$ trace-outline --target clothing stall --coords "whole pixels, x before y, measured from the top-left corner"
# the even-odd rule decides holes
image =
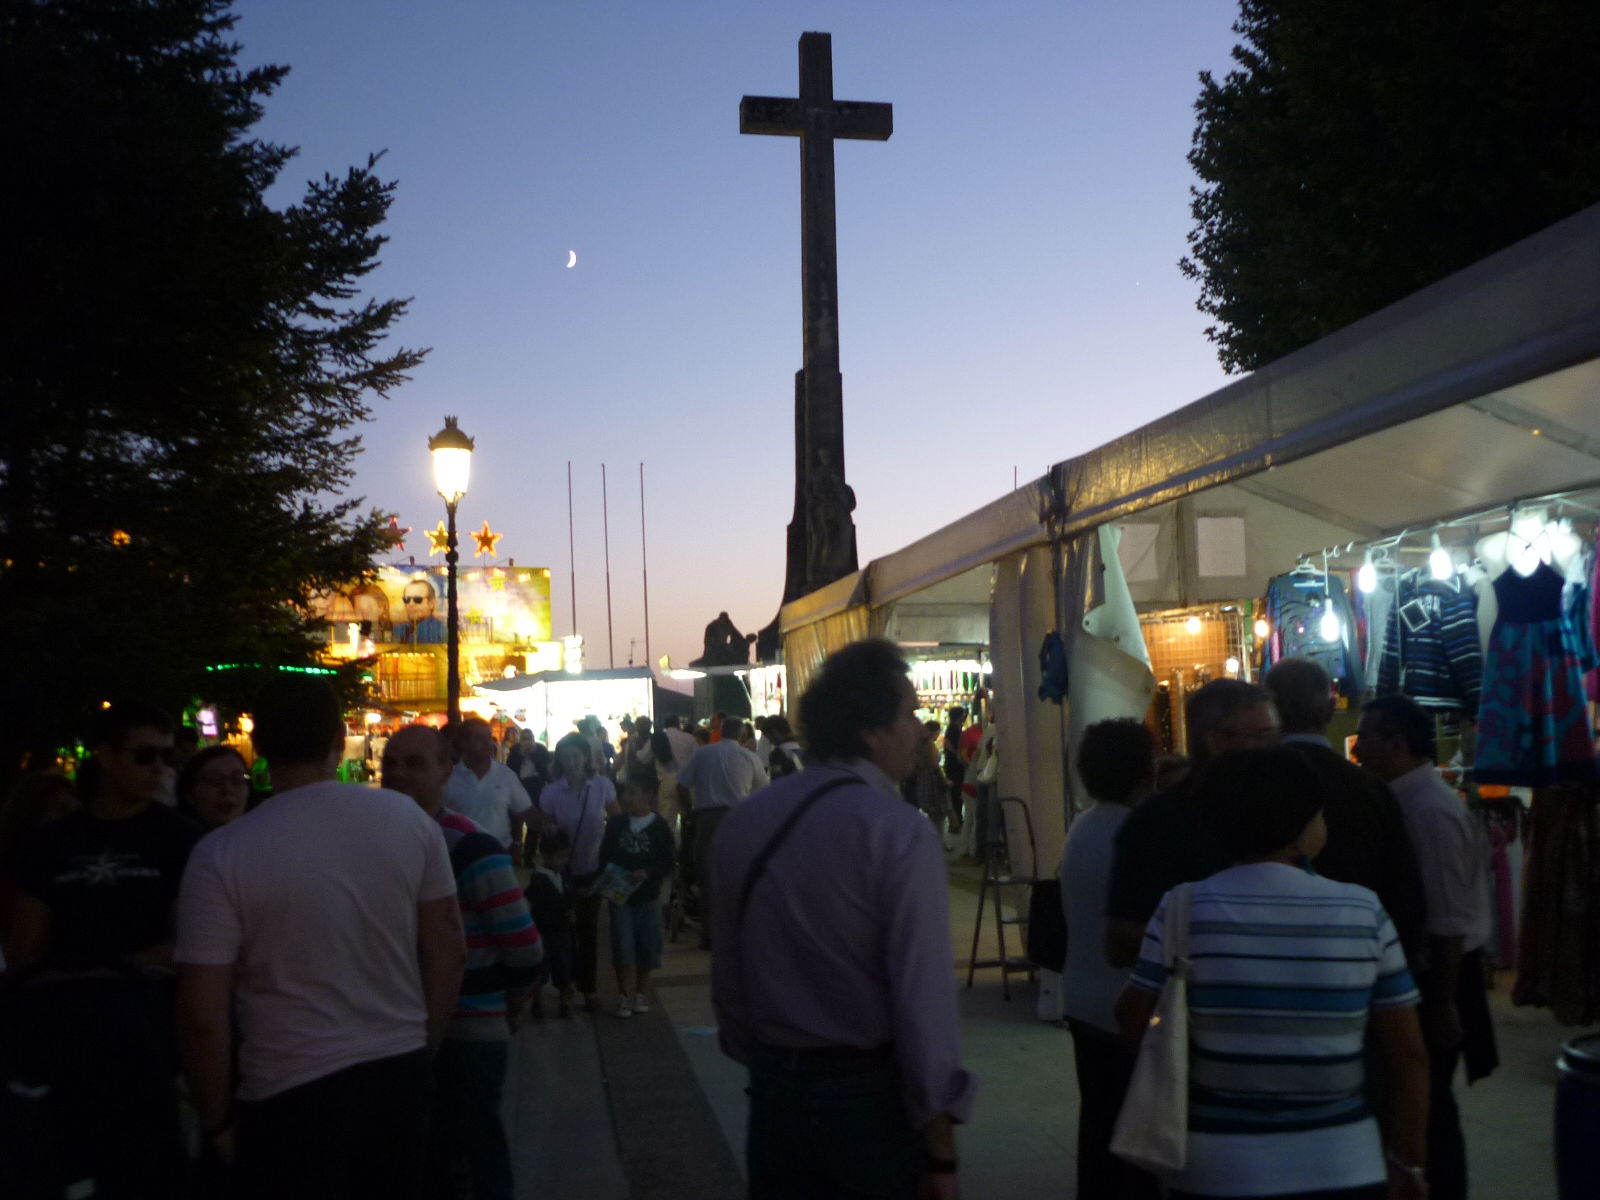
[[[1145,716],[1161,684],[1191,688],[1203,670],[1251,678],[1282,655],[1307,651],[1330,667],[1352,716],[1361,697],[1389,686],[1432,702],[1463,785],[1526,789],[1530,840],[1518,996],[1572,1022],[1600,1017],[1600,858],[1587,675],[1577,610],[1595,592],[1591,567],[1553,547],[1583,544],[1590,563],[1600,490],[1600,228],[1596,206],[1144,427],[1073,460],[860,572],[849,593],[865,637],[875,608],[983,566],[992,571],[989,642],[1001,793],[1031,800],[1042,859],[1058,850],[1076,800],[1069,753],[1086,725],[1109,716]],[[1050,634],[1059,638],[1068,665],[1065,704],[1040,699]],[[1528,709],[1527,681],[1540,681],[1539,733],[1504,715]],[[1169,632],[1212,639],[1199,656],[1161,642]],[[1514,813],[1502,805],[1500,840],[1512,861]],[[784,609],[786,629],[813,597]],[[1533,562],[1523,541],[1549,545]]]

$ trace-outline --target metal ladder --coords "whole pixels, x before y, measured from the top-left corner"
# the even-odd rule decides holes
[[[1011,997],[1009,982],[1012,973],[1025,975],[1030,982],[1035,976],[1035,965],[1024,956],[1011,954],[1007,947],[1007,927],[1018,928],[1021,948],[1026,946],[1028,917],[1026,900],[1012,905],[1014,915],[1006,916],[1003,888],[1025,888],[1036,882],[1037,850],[1030,809],[1025,801],[1016,797],[1004,797],[992,801],[980,796],[980,803],[992,803],[988,835],[984,849],[984,867],[970,953],[966,987],[971,988],[976,970],[998,967],[1001,971],[1003,996],[1008,1002]],[[1007,805],[1013,805],[1027,834],[1029,869],[1027,876],[1014,875],[1008,835]],[[978,953],[985,908],[991,893],[999,957],[980,960]]]

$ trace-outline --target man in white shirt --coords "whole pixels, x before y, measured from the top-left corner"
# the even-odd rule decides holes
[[[680,772],[699,748],[699,744],[693,735],[680,728],[679,718],[672,716],[663,719],[661,727],[666,736],[671,747],[676,769]]]
[[[446,786],[445,806],[468,818],[496,838],[508,851],[521,840],[526,813],[532,808],[532,802],[517,773],[496,759],[496,744],[490,724],[480,718],[472,717],[463,721],[457,739],[461,760],[455,767]]]
[[[184,1071],[203,1132],[222,1161],[237,1164],[232,1187],[242,1200],[365,1195],[421,1200],[431,1079],[426,1046],[438,1044],[451,1018],[467,957],[453,874],[441,827],[405,795],[335,781],[345,736],[338,697],[326,680],[287,675],[267,685],[254,703],[255,745],[270,760],[277,793],[253,811],[202,839],[187,863],[177,905],[175,960],[179,971],[179,1032]]]
[[[710,949],[709,936],[712,902],[711,848],[718,825],[729,810],[751,792],[769,782],[767,769],[755,753],[739,745],[738,738],[744,723],[742,717],[725,718],[720,741],[698,748],[678,774],[678,784],[692,792],[695,817],[694,862],[697,870],[702,928],[701,948]]]
[[[1355,749],[1360,763],[1387,783],[1398,804],[1415,854],[1426,902],[1424,960],[1411,966],[1422,996],[1420,1016],[1429,1051],[1431,1080],[1428,1139],[1428,1183],[1433,1200],[1464,1200],[1467,1193],[1466,1154],[1452,1085],[1458,1062],[1465,1058],[1469,1083],[1489,1074],[1498,1062],[1485,985],[1483,949],[1491,934],[1488,875],[1489,856],[1485,833],[1457,794],[1436,771],[1433,717],[1404,695],[1380,697],[1364,708]]]

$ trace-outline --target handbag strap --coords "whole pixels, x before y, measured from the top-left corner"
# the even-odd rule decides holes
[[[849,783],[862,781],[855,774],[845,774],[827,781],[804,797],[752,861],[743,881],[737,902],[735,924],[742,925],[750,896],[755,886],[764,875],[772,857],[805,815],[823,795]]]
[[[1171,892],[1163,923],[1163,940],[1166,952],[1166,964],[1170,971],[1176,972],[1181,969],[1185,974],[1189,967],[1190,918],[1193,883],[1184,883],[1175,887]]]

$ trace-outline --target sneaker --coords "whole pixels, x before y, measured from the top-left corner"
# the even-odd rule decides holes
[[[644,993],[638,993],[633,997],[632,1006],[633,1012],[641,1014],[649,1011],[650,1007],[648,999]]]
[[[615,1011],[615,1015],[620,1018],[630,1018],[633,1014],[633,1008],[630,998],[626,996],[620,997]]]

